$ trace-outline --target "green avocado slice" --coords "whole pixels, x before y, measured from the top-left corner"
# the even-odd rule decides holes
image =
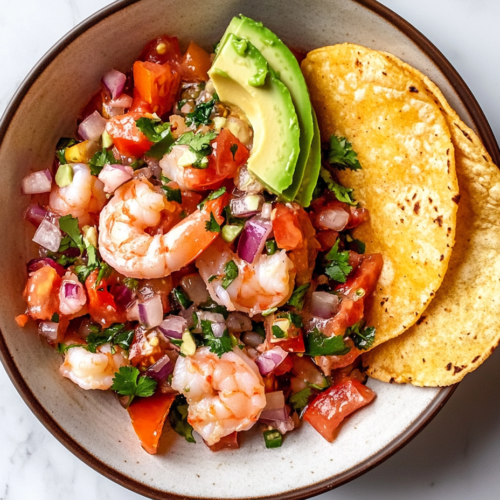
[[[220,100],[237,106],[245,113],[253,128],[254,140],[247,167],[271,192],[280,195],[292,184],[296,164],[300,149],[299,143],[300,131],[296,112],[288,89],[276,76],[261,53],[248,41],[229,33],[222,43],[209,73]]]
[[[297,60],[290,50],[275,34],[260,23],[242,15],[234,17],[223,35],[221,43],[223,44],[227,36],[231,33],[252,43],[261,53],[267,61],[270,67],[279,75],[279,79],[283,82],[290,92],[297,115],[300,129],[300,152],[295,169],[292,184],[282,192],[282,198],[291,201],[296,197],[300,187],[310,152],[314,129],[312,115],[312,108],[308,90],[306,83]]]
[[[308,207],[311,202],[314,190],[317,184],[321,167],[321,140],[319,127],[315,112],[313,109],[312,113],[314,124],[314,134],[308,159],[301,185],[295,199],[298,203],[304,207]]]

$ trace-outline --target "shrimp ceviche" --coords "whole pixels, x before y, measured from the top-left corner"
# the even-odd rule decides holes
[[[112,69],[103,76],[101,86],[81,112],[74,137],[61,138],[56,147],[53,167],[32,172],[23,179],[23,193],[32,197],[25,218],[37,229],[32,240],[39,245],[39,256],[29,262],[24,297],[28,308],[15,319],[20,326],[36,322],[39,335],[62,356],[60,374],[82,389],[112,391],[127,411],[143,449],[156,454],[165,421],[190,443],[203,441],[212,451],[238,447],[239,433],[260,428],[266,448],[281,447],[285,435],[307,422],[327,440],[332,442],[345,418],[372,401],[376,394],[367,386],[359,355],[373,345],[377,330],[365,320],[365,307],[376,287],[384,263],[381,253],[365,253],[365,243],[353,236],[353,228],[370,223],[368,210],[355,200],[356,192],[340,183],[338,172],[363,170],[350,142],[341,135],[332,135],[322,144],[308,87],[300,69],[301,53],[288,48],[275,34],[251,19],[242,16],[234,18],[211,54],[192,41],[183,55],[176,37],[163,35],[149,42],[129,71]]]

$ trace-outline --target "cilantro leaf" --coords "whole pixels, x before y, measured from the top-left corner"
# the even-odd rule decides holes
[[[179,287],[172,289],[172,293],[176,301],[181,307],[181,308],[185,310],[189,308],[193,303]]]
[[[226,187],[224,186],[212,192],[202,201],[202,202],[198,204],[198,208],[199,210],[203,210],[207,202],[218,198],[223,195],[226,191]]]
[[[178,203],[182,203],[182,197],[181,190],[179,189],[175,189],[168,186],[161,186],[162,191],[163,190],[168,201],[174,201]]]
[[[342,336],[341,335],[328,337],[323,334],[316,328],[312,332],[305,336],[306,355],[307,354],[311,356],[334,355],[345,355],[351,350],[349,346],[346,345]]]
[[[309,398],[312,393],[311,388],[307,387],[302,390],[294,394],[290,397],[289,401],[292,407],[298,412],[302,410],[307,406]]]
[[[210,117],[214,108],[216,101],[215,97],[209,101],[205,103],[201,103],[197,104],[193,112],[186,114],[186,125],[189,126],[193,124],[197,127],[201,125],[208,125],[212,123]]]
[[[329,190],[333,192],[338,200],[342,202],[346,203],[350,205],[357,205],[357,202],[352,198],[351,194],[353,191],[353,189],[345,187],[339,184],[334,181],[331,174],[325,168],[321,168],[320,174],[322,179],[324,180]]]
[[[153,395],[157,385],[157,381],[147,376],[139,377],[140,373],[137,368],[130,366],[122,366],[115,375],[111,389],[123,396],[130,396],[128,405],[130,405],[135,397],[149,397]]]
[[[291,324],[292,324],[298,328],[304,327],[303,326],[303,324],[302,317],[298,314],[291,312],[281,312],[276,316],[279,318],[285,318],[289,320]]]
[[[238,275],[238,268],[236,264],[235,264],[233,260],[231,260],[226,264],[224,269],[225,275],[222,281],[222,287],[226,290],[236,278]]]
[[[167,122],[162,123],[161,121],[143,117],[136,120],[136,127],[154,144],[144,155],[159,159],[163,157],[169,150],[174,143],[174,139],[171,133],[171,124]]]
[[[217,279],[221,278],[220,277],[219,275],[211,275],[208,280],[208,283],[210,283]]]
[[[212,321],[201,319],[201,325],[202,333],[205,343],[205,345],[209,347],[210,351],[216,354],[220,358],[223,354],[232,350],[232,343],[227,328],[221,337],[216,337],[212,330]]]
[[[65,157],[65,149],[74,145],[78,143],[77,142],[74,138],[61,137],[58,142],[56,146],[56,155],[61,165],[62,164],[66,164],[68,163]]]
[[[228,225],[236,226],[240,226],[242,227],[245,225],[246,219],[244,218],[237,217],[232,214],[231,209],[229,205],[228,205],[224,208],[226,223]]]
[[[346,138],[333,135],[330,138],[329,145],[328,160],[330,164],[339,170],[344,170],[347,168],[351,170],[358,170],[362,168],[360,164],[356,152],[352,149],[352,145]]]
[[[353,326],[348,328],[346,332],[346,335],[351,337],[356,347],[361,350],[365,350],[370,348],[373,344],[375,340],[376,332],[375,327],[371,327],[363,328],[363,321],[360,321]]]
[[[349,245],[350,249],[360,254],[364,254],[366,249],[366,247],[365,243],[360,240],[356,239],[353,239],[349,234],[347,235],[346,236],[346,240]]]
[[[126,277],[123,281],[124,284],[129,290],[136,291],[138,287],[138,281],[137,279]]]
[[[295,307],[298,311],[302,310],[305,301],[305,297],[307,292],[310,287],[310,283],[307,283],[296,288],[287,303],[288,306]]]
[[[337,239],[336,243],[328,253],[325,258],[328,262],[325,268],[325,273],[333,280],[341,283],[345,283],[347,279],[347,275],[352,271],[352,266],[348,265],[349,257],[349,251],[338,252],[339,239]]]
[[[195,168],[203,169],[208,167],[208,157],[212,152],[211,141],[217,137],[217,132],[213,131],[210,131],[205,134],[199,133],[195,134],[191,131],[180,136],[175,143],[175,145],[188,145],[190,151],[196,155],[196,159],[191,166]]]
[[[232,154],[233,160],[234,162],[235,160],[235,155],[238,149],[238,145],[237,144],[233,144],[230,146],[230,150]]]
[[[115,158],[113,152],[104,148],[103,150],[95,153],[89,161],[89,165],[92,175],[98,176],[101,171],[106,164],[119,164],[122,162]]]
[[[196,442],[193,436],[193,427],[187,422],[188,412],[188,406],[185,396],[180,394],[175,399],[171,406],[168,416],[169,422],[174,431],[185,438],[188,442],[192,443]]]
[[[59,218],[59,226],[62,231],[67,234],[67,235],[80,250],[82,253],[85,249],[82,235],[80,231],[77,218],[73,218],[70,214]]]
[[[96,353],[98,347],[108,343],[119,346],[123,349],[128,351],[129,350],[134,337],[134,330],[130,329],[126,330],[124,323],[116,323],[101,331],[98,325],[90,325],[91,333],[87,336],[85,345],[72,344],[68,345],[60,344],[58,350],[62,353],[73,347],[82,347],[89,351],[89,352]]]
[[[210,220],[205,222],[205,227],[206,231],[217,233],[221,233],[221,226],[217,221],[214,216],[213,212],[210,212]]]

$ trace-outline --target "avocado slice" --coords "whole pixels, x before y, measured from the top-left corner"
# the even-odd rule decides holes
[[[300,129],[300,152],[295,169],[293,182],[282,194],[283,198],[290,201],[296,197],[300,187],[310,152],[314,129],[311,103],[307,86],[297,60],[285,44],[271,31],[262,24],[242,15],[232,19],[222,38],[222,44],[230,33],[249,41],[258,49],[267,61],[270,67],[279,75],[279,79],[283,82],[290,92],[297,115]]]
[[[220,100],[237,106],[245,113],[253,128],[254,134],[254,141],[247,168],[272,192],[281,195],[292,183],[300,148],[299,142],[300,130],[297,117],[290,93],[286,87],[269,67],[266,60],[253,44],[230,33],[222,43],[209,73]]]
[[[319,127],[315,112],[312,109],[312,113],[314,125],[314,134],[308,159],[300,187],[298,192],[295,198],[298,203],[304,207],[308,207],[311,202],[314,190],[317,184],[321,166],[321,140]]]

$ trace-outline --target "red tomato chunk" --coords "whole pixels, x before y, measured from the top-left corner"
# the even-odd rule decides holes
[[[303,418],[319,432],[327,441],[332,442],[336,435],[335,431],[345,418],[355,411],[367,405],[376,397],[373,391],[356,380],[350,380],[341,384],[331,387],[327,390],[316,397],[314,401],[308,406]]]

